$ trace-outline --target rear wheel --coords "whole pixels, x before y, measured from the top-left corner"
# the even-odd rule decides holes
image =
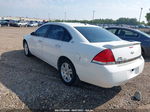
[[[142,50],[142,56],[145,56],[145,53],[143,47]]]
[[[25,40],[24,45],[24,54],[29,57],[30,55],[31,57],[31,55],[27,42]]]
[[[59,64],[59,73],[62,80],[64,84],[69,85],[67,86],[76,85],[79,81],[79,79],[76,73],[75,69],[73,65],[69,60],[66,59],[62,60]]]

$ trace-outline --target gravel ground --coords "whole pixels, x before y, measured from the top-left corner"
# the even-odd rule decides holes
[[[150,83],[149,85],[150,79],[150,59],[146,58],[145,68],[143,73],[135,79],[130,81],[126,84],[120,87],[116,87],[109,89],[105,89],[81,82],[78,86],[72,87],[65,86],[61,81],[56,70],[52,67],[46,63],[35,57],[28,58],[24,56],[22,44],[22,39],[23,35],[27,34],[35,30],[35,28],[22,28],[2,27],[0,30],[0,53],[1,57],[0,62],[0,109],[29,109],[30,111],[34,111],[34,109],[90,109],[94,110],[105,109],[135,109],[139,108],[144,110],[145,108],[150,109],[148,104],[150,104]],[[142,101],[133,101],[131,98],[137,90],[142,93]]]

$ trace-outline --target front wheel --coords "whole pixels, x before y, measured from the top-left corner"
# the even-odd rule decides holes
[[[59,73],[62,80],[64,84],[69,85],[67,86],[76,85],[79,81],[79,79],[76,73],[75,69],[73,65],[69,60],[65,59],[64,60],[60,62],[59,67]]]
[[[24,52],[25,56],[29,56],[27,57],[31,56],[31,55],[27,42],[24,42]]]

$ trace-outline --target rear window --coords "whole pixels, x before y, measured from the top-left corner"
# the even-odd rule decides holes
[[[150,38],[150,35],[146,33],[139,30],[136,30],[136,31],[149,38]]]
[[[139,36],[138,33],[132,31],[126,30],[120,30],[118,33],[119,36],[132,37],[138,37]]]
[[[106,29],[109,31],[114,34],[116,33],[117,29]]]
[[[88,41],[93,43],[96,42],[103,42],[116,41],[120,41],[121,39],[108,31],[99,27],[75,27]]]

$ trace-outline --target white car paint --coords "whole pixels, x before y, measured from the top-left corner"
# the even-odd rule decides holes
[[[31,53],[51,65],[57,69],[58,69],[57,65],[58,59],[62,56],[64,56],[70,59],[74,66],[75,66],[76,72],[80,80],[88,83],[96,85],[101,87],[110,88],[114,86],[118,86],[123,84],[142,73],[144,66],[144,60],[142,56],[141,55],[141,50],[140,43],[136,42],[130,42],[121,40],[119,41],[107,42],[91,43],[78,31],[73,27],[79,26],[77,27],[98,27],[96,26],[91,25],[76,23],[48,23],[45,25],[58,25],[63,27],[68,30],[72,37],[72,40],[69,42],[65,42],[46,38],[29,35],[24,36],[24,38],[27,42]],[[105,65],[92,62],[93,59],[97,54],[106,49],[111,49],[114,55],[115,59],[117,63],[115,64]],[[118,63],[120,58],[122,62]]]
[[[16,24],[19,26],[27,26],[28,23],[24,21],[21,21]]]
[[[34,23],[28,23],[28,26],[33,27],[37,27],[38,25],[38,23],[36,22],[32,22]]]

